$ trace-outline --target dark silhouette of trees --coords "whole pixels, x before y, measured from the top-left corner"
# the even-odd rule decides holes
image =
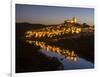
[[[88,27],[90,26],[86,23],[83,23],[83,28]]]

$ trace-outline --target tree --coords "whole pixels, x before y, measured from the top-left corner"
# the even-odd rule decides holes
[[[77,24],[74,26],[78,27],[82,27],[83,26],[79,23],[75,23]]]
[[[90,26],[86,23],[83,23],[83,27],[86,28],[84,27],[88,27]]]

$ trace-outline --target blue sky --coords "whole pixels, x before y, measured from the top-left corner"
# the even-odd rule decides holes
[[[20,4],[16,4],[16,22],[24,22],[33,23],[48,24],[58,24],[62,23],[65,19],[69,19],[73,17],[76,17],[77,18],[79,23],[86,23],[90,25],[94,25],[94,9],[92,8],[84,8],[68,7],[62,7],[50,6],[46,6],[32,5]]]

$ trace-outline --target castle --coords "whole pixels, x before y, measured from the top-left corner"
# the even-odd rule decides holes
[[[73,17],[72,19],[68,19],[64,21],[65,25],[67,23],[77,23],[77,18]]]

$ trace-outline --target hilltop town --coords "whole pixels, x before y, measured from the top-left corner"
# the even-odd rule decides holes
[[[35,38],[42,39],[43,41],[43,37],[45,39],[49,39],[50,41],[50,38],[54,40],[58,40],[64,38],[77,38],[81,36],[82,35],[86,36],[89,35],[93,34],[94,30],[94,26],[87,25],[86,23],[82,24],[80,24],[77,22],[77,18],[73,17],[72,19],[68,19],[64,21],[64,22],[60,24],[55,26],[51,25],[49,25],[49,26],[34,30],[33,28],[33,30],[29,30],[25,32],[26,37],[25,35],[26,38],[32,38],[30,37]]]

